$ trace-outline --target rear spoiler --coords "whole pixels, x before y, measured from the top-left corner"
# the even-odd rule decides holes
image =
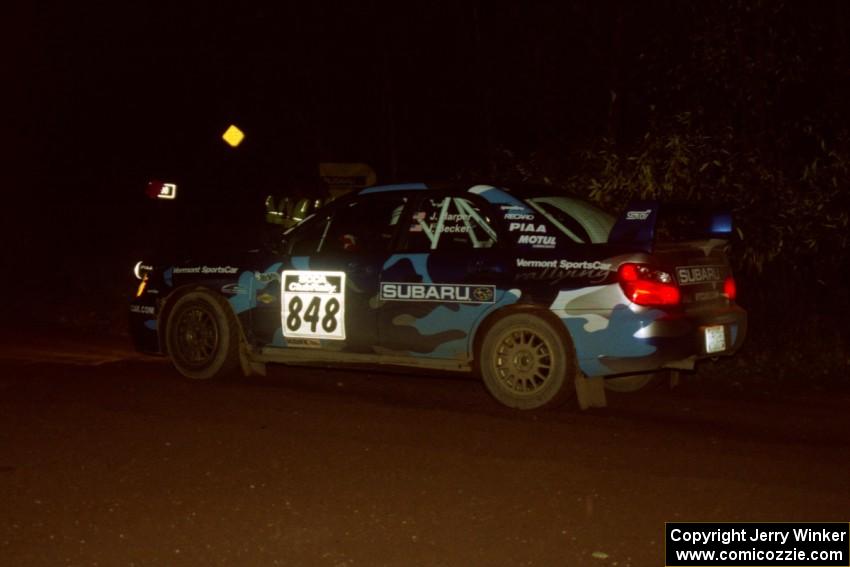
[[[607,241],[612,244],[629,244],[651,253],[657,236],[662,232],[665,240],[679,241],[684,240],[720,239],[727,240],[732,236],[733,228],[731,212],[707,206],[683,203],[661,203],[657,201],[632,201],[615,223]]]

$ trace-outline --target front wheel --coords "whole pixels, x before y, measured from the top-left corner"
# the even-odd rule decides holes
[[[176,369],[186,377],[194,379],[208,379],[232,375],[239,366],[239,331],[238,322],[231,308],[221,299],[203,290],[189,293],[179,298],[171,311],[166,324],[166,342],[168,353]]]
[[[504,405],[519,409],[535,409],[560,405],[572,396],[575,390],[573,380],[577,372],[576,360],[573,346],[566,333],[560,333],[544,319],[530,314],[514,314],[499,320],[487,332],[482,345],[479,366],[483,380],[491,395]]]

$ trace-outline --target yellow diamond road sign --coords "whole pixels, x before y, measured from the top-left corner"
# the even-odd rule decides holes
[[[243,132],[235,125],[230,125],[227,129],[222,136],[223,140],[232,147],[237,147],[243,140],[245,136]]]

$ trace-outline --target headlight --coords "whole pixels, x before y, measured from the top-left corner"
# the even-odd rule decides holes
[[[152,266],[146,265],[142,261],[138,261],[135,265],[133,269],[133,273],[136,278],[140,280],[150,271],[152,270]]]

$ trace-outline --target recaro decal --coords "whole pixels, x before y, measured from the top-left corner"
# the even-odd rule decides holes
[[[380,299],[384,301],[413,301],[459,303],[495,303],[495,285],[480,285],[425,283],[387,282],[382,282],[380,289]]]
[[[281,274],[282,288],[281,314],[283,335],[288,338],[345,340],[345,272],[329,271],[287,270]]]

